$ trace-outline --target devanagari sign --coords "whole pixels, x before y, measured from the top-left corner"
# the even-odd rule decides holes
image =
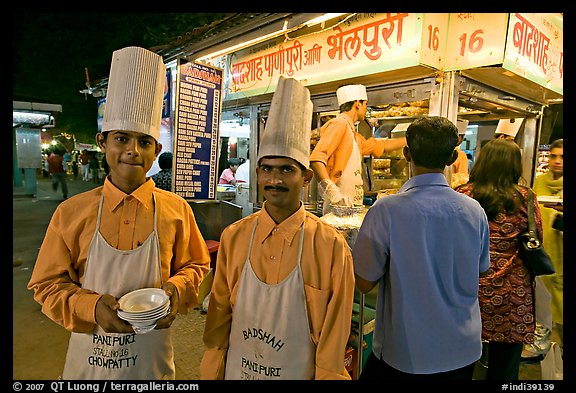
[[[374,14],[359,14],[319,33],[299,36],[292,39],[281,37],[273,43],[266,43],[240,51],[228,56],[230,65],[226,74],[230,76],[225,82],[226,100],[246,97],[274,92],[280,75],[295,78],[311,85],[413,66],[420,63],[420,47],[422,23],[422,14],[408,13],[378,13]]]
[[[538,84],[563,95],[563,18],[561,14],[532,13],[512,13],[510,15],[503,67]]]

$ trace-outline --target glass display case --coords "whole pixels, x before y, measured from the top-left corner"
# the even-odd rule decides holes
[[[403,137],[408,126],[415,118],[429,115],[429,99],[423,99],[392,104],[376,105],[372,107],[368,117],[368,123],[372,125],[372,134],[376,139],[385,138],[396,138]],[[367,169],[370,187],[366,194],[378,198],[384,195],[395,194],[410,176],[409,169],[401,148],[385,153],[381,158],[366,157],[364,159]]]

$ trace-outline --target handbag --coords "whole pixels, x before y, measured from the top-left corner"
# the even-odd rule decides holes
[[[547,275],[556,273],[549,256],[542,245],[537,235],[536,226],[534,216],[534,203],[532,190],[528,190],[528,228],[519,235],[519,253],[524,264],[529,270],[532,276]]]

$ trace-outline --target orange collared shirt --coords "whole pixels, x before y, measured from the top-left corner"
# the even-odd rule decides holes
[[[100,197],[104,193],[100,232],[109,245],[120,250],[131,250],[142,244],[153,230],[154,217],[153,190],[156,197],[157,225],[160,247],[162,283],[169,281],[176,286],[179,296],[179,313],[186,313],[188,309],[197,305],[198,286],[209,269],[210,257],[206,244],[197,225],[190,205],[181,197],[173,193],[154,188],[154,182],[149,179],[129,196],[117,188],[106,178],[104,185],[70,198],[59,205],[53,215],[42,243],[28,287],[34,291],[34,299],[41,304],[43,313],[55,322],[74,332],[91,332],[95,326],[95,306],[101,295],[81,288],[84,278],[87,255],[95,230]]]
[[[298,260],[299,228],[304,222],[304,236],[301,265],[312,340],[316,347],[316,364],[315,379],[351,379],[344,365],[345,348],[349,338],[355,285],[352,258],[349,248],[344,237],[332,227],[305,210],[303,206],[285,221],[277,225],[267,213],[264,204],[261,210],[226,227],[221,236],[204,335],[205,350],[200,369],[201,379],[223,379],[233,312],[240,277],[247,257],[252,230],[257,219],[259,223],[254,235],[250,258],[254,271],[260,280],[271,285],[280,283],[293,271]]]

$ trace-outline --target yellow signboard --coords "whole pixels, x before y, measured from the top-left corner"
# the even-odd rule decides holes
[[[446,71],[460,70],[492,65],[501,64],[503,60],[508,18],[508,13],[449,13],[449,19],[447,44],[442,68]]]
[[[560,94],[563,94],[563,14],[525,13],[514,13],[510,16],[503,68],[523,77]]]
[[[335,25],[320,32],[291,38],[284,36],[274,43],[267,43],[228,55],[227,79],[225,82],[226,100],[274,92],[279,75],[296,78],[307,85],[311,85],[419,65],[422,22],[422,14],[406,13],[378,13],[376,14],[355,14],[350,18],[345,18]]]
[[[437,69],[442,69],[446,50],[446,43],[448,38],[449,14],[445,13],[430,13],[424,15],[423,28],[421,38],[421,63]]]
[[[211,61],[225,70],[224,100],[237,99],[274,92],[279,75],[296,78],[308,86],[421,65],[444,71],[462,70],[494,65],[500,66],[561,94],[563,84],[563,47],[562,14],[459,13],[366,13],[349,15],[319,32],[296,35],[292,38],[288,34]]]

